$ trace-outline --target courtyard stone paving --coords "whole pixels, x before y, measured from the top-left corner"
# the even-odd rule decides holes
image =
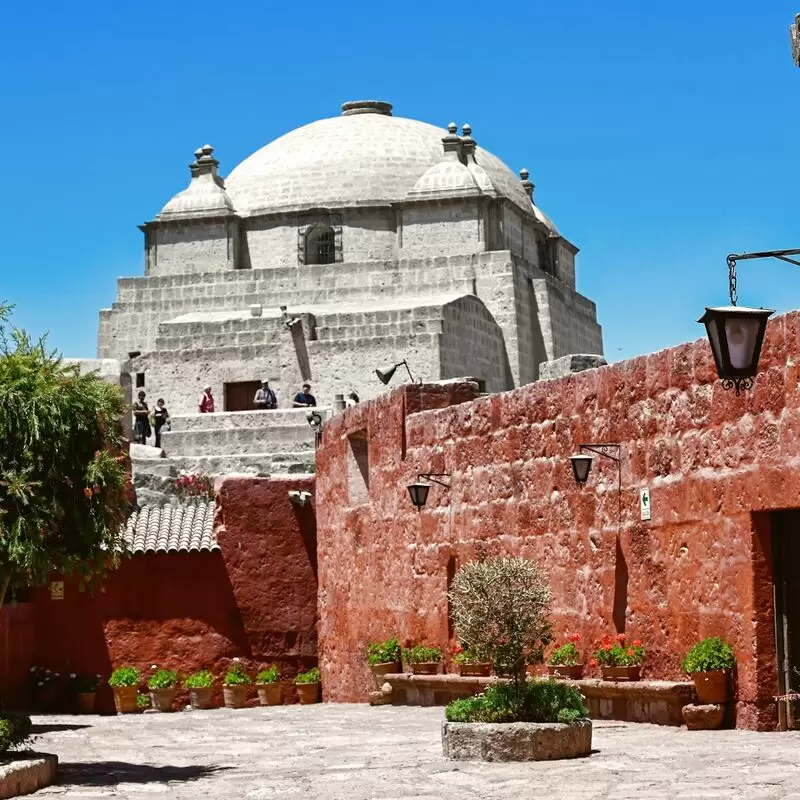
[[[333,800],[435,800],[442,798],[497,800],[508,798],[692,798],[763,798],[800,799],[800,733],[760,733],[737,731],[689,732],[683,729],[619,722],[595,722],[592,757],[577,760],[520,764],[445,761],[441,753],[442,708],[381,707],[335,704],[107,717],[35,716],[38,733],[36,749],[59,755],[59,783],[30,796],[75,799],[113,798],[117,800],[207,798],[211,800],[323,798]]]

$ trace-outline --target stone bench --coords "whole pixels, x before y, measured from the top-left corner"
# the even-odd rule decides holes
[[[682,707],[694,702],[694,688],[692,682],[647,680],[626,682],[607,681],[589,678],[568,682],[578,688],[584,696],[592,719],[617,720],[679,726],[683,724]],[[496,677],[464,677],[453,674],[419,675],[397,673],[384,675],[384,681],[391,686],[391,701],[393,705],[430,706],[443,706],[455,699],[481,693],[487,685],[502,680]]]

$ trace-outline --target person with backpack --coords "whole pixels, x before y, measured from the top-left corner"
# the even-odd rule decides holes
[[[267,410],[273,410],[277,408],[277,398],[275,392],[270,388],[268,380],[262,380],[261,386],[257,391],[254,398],[254,404],[256,409]]]

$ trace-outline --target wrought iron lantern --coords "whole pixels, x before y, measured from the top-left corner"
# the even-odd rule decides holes
[[[450,489],[450,483],[442,480],[442,478],[451,478],[450,473],[419,473],[417,482],[408,485],[407,487],[412,503],[415,508],[419,509],[425,506],[431,486],[432,482]]]
[[[572,465],[573,473],[575,480],[578,485],[584,485],[587,480],[594,460],[592,456],[581,453],[570,457]]]

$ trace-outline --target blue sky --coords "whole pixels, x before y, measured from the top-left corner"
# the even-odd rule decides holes
[[[451,119],[472,124],[474,138],[514,169],[529,168],[539,204],[578,247],[578,289],[597,302],[609,361],[653,351],[703,334],[696,320],[706,305],[727,303],[727,252],[800,247],[800,102],[800,73],[791,60],[788,29],[800,2],[654,3],[641,0],[497,3],[269,3],[258,0],[114,3],[104,2],[43,3],[8,3],[0,32],[0,149],[4,190],[0,194],[0,298],[16,303],[15,322],[37,334],[50,330],[50,343],[68,355],[94,356],[98,309],[112,304],[116,277],[143,274],[142,235],[136,226],[154,216],[171,196],[186,185],[193,149],[208,141],[215,146],[223,175],[254,150],[288,130],[320,117],[335,116],[344,100],[374,98],[391,101],[397,113],[445,126]],[[749,262],[740,266],[740,303],[786,310],[800,306],[800,270],[779,262]]]

